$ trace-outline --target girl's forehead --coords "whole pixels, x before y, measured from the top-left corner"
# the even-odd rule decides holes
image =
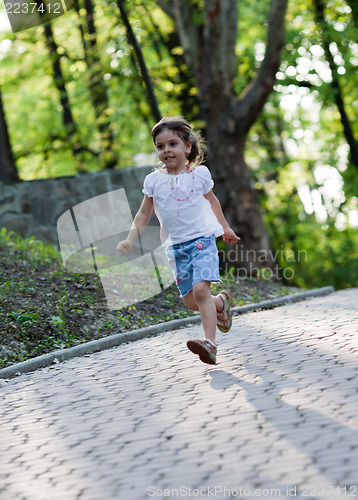
[[[173,140],[178,140],[178,139],[182,141],[181,137],[174,131],[166,128],[159,132],[155,140],[155,144],[157,144],[161,142],[165,142]]]

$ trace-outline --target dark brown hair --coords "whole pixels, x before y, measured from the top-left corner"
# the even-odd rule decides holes
[[[204,156],[203,149],[203,140],[200,134],[192,128],[191,124],[182,117],[178,116],[173,117],[164,117],[154,126],[151,132],[154,144],[156,140],[157,135],[165,129],[171,130],[181,138],[185,144],[191,140],[192,144],[191,150],[188,156],[189,166],[198,166],[202,161]]]

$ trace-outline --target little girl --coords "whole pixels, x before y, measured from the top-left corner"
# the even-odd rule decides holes
[[[229,226],[223,214],[220,203],[212,190],[214,184],[209,171],[206,166],[200,164],[202,157],[200,151],[201,137],[186,120],[180,117],[167,117],[159,121],[152,130],[153,141],[159,157],[164,167],[149,174],[144,181],[144,198],[126,240],[120,242],[116,248],[124,256],[132,247],[139,234],[148,223],[154,210],[160,222],[162,235],[165,229],[171,237],[166,240],[169,263],[174,272],[178,288],[185,304],[191,310],[199,310],[205,336],[204,340],[196,339],[187,341],[187,346],[193,353],[198,354],[203,363],[216,364],[217,350],[215,340],[216,326],[225,333],[231,328],[232,318],[230,311],[233,301],[230,292],[223,290],[216,296],[211,296],[210,283],[220,281],[218,252],[216,245],[216,237],[223,235],[223,240],[233,245],[240,239]]]

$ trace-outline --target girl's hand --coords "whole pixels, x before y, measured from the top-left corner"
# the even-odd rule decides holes
[[[132,245],[128,240],[124,240],[124,241],[119,242],[117,246],[117,251],[119,251],[122,255],[126,255],[129,250],[131,250],[132,246]]]
[[[233,245],[233,244],[237,243],[240,239],[230,227],[229,227],[225,229],[224,228],[223,240],[228,243]]]

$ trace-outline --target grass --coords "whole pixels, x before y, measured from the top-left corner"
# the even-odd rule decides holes
[[[109,310],[100,279],[98,274],[88,274],[71,271],[63,266],[59,250],[54,246],[29,237],[25,239],[14,233],[1,228],[0,233],[0,368],[58,349],[66,348],[113,334],[124,332],[175,319],[191,316],[193,312],[187,310],[179,296],[176,286],[172,285],[163,292],[152,298],[117,310]],[[238,306],[296,292],[297,289],[263,279],[248,279],[237,281],[230,274],[219,284],[213,284],[212,289],[214,294],[223,288],[229,289],[234,297],[234,303]]]

